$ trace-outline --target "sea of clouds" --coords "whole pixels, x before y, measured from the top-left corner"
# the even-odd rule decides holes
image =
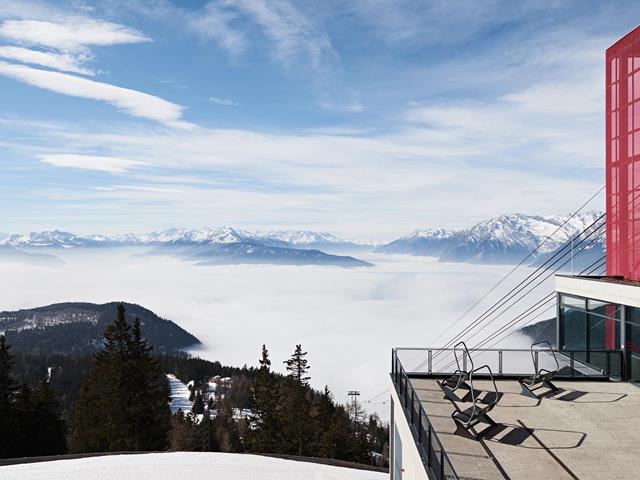
[[[395,346],[423,347],[432,344],[461,314],[513,267],[501,266],[438,263],[434,258],[367,254],[363,257],[376,265],[370,268],[348,269],[337,267],[250,265],[204,267],[192,265],[174,258],[141,255],[137,250],[56,251],[65,264],[55,267],[4,261],[0,265],[1,311],[27,308],[68,301],[104,302],[125,301],[139,304],[175,322],[201,339],[204,344],[192,354],[231,365],[256,365],[263,343],[270,349],[274,370],[284,371],[283,362],[300,342],[308,353],[313,387],[329,386],[337,399],[344,402],[348,390],[360,390],[364,402],[388,389],[391,349]],[[528,271],[524,270],[510,278],[473,312],[478,315]],[[367,409],[387,418],[387,395],[381,395],[377,402],[365,403]],[[508,345],[526,346],[527,340],[517,335],[508,338]],[[513,317],[511,313],[496,321],[486,333]],[[442,343],[453,335],[454,329],[437,342]],[[471,314],[457,329],[475,317]]]

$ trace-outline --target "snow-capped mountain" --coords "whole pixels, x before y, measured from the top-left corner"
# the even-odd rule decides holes
[[[418,230],[378,248],[377,252],[432,256],[444,261],[480,262],[495,263],[508,263],[520,261],[541,243],[545,241],[533,257],[534,259],[545,257],[565,245],[575,235],[589,226],[602,215],[597,212],[588,212],[574,216],[563,226],[569,216],[532,216],[520,214],[504,215],[481,222],[470,228],[454,230],[436,229]],[[604,252],[604,234],[590,249]]]
[[[250,237],[275,246],[290,246],[295,248],[328,250],[331,251],[341,251],[370,250],[374,248],[375,242],[364,240],[344,239],[327,232],[319,232],[304,230],[279,230],[281,231],[263,232],[243,232]]]
[[[21,235],[6,235],[0,238],[0,245],[18,247],[39,247],[62,248],[94,247],[124,245],[132,246],[139,245],[184,244],[230,244],[248,242],[258,242],[271,245],[307,248],[313,248],[323,245],[350,245],[359,246],[369,244],[364,242],[343,239],[329,233],[321,232],[288,230],[271,232],[247,231],[227,227],[211,228],[206,227],[198,229],[171,228],[165,230],[142,234],[106,235],[95,234],[79,235],[73,233],[56,230],[52,231],[34,232]]]
[[[188,229],[173,228],[139,235],[131,234],[109,236],[96,234],[82,235],[57,230],[31,233],[22,235],[11,235],[0,242],[0,248],[30,251],[37,249],[109,248],[138,246],[155,247],[150,253],[176,256],[203,265],[250,263],[313,265],[368,266],[368,263],[349,256],[327,254],[317,249],[318,245],[344,245],[348,243],[330,234],[319,234],[312,232],[284,232],[266,233],[237,230],[229,227]]]

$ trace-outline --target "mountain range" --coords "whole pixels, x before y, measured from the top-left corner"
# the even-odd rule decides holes
[[[362,244],[340,239],[330,234],[304,231],[249,232],[228,227],[215,228],[189,229],[174,228],[140,235],[130,234],[109,236],[103,235],[81,235],[57,230],[30,233],[21,235],[10,235],[0,241],[0,256],[3,251],[16,255],[30,253],[35,249],[68,249],[91,248],[142,247],[154,247],[147,253],[153,255],[171,255],[203,265],[237,264],[242,263],[261,264],[308,265],[333,265],[345,267],[371,266],[369,263],[350,256],[331,254],[320,251],[318,247],[337,250],[346,249],[352,244],[354,250],[363,248]]]
[[[417,230],[407,235],[375,249],[380,253],[434,256],[442,261],[480,263],[518,263],[539,245],[543,244],[531,258],[531,263],[547,258],[568,243],[577,234],[595,222],[602,214],[598,212],[588,212],[576,215],[571,219],[567,216],[532,216],[520,214],[503,215],[479,223],[470,228],[460,229],[435,229]],[[596,258],[604,254],[605,239],[603,234],[585,252],[584,257]]]
[[[104,304],[82,303],[75,302],[57,304],[30,309],[0,312],[0,333],[5,335],[8,342],[15,351],[44,352],[75,354],[95,353],[102,345],[105,327],[114,321],[118,303],[114,302]],[[162,318],[151,311],[136,304],[125,303],[128,321],[132,323],[134,317],[140,318],[144,334],[156,351],[163,353],[177,352],[200,343],[200,340],[173,322]]]
[[[377,244],[371,241],[344,239],[329,233],[297,230],[262,232],[242,230],[228,227],[192,229],[174,228],[144,234],[102,235],[80,235],[57,230],[0,236],[0,259],[24,256],[24,260],[45,261],[45,257],[26,257],[34,254],[53,255],[57,249],[147,247],[146,255],[170,255],[201,265],[212,265],[245,263],[260,264],[335,265],[346,267],[368,266],[372,264],[343,253],[374,251],[381,254],[399,254],[437,257],[440,261],[482,263],[518,263],[542,243],[528,263],[535,264],[543,261],[568,243],[576,235],[598,219],[602,213],[593,211],[579,214],[572,217],[559,215],[540,216],[519,214],[503,215],[480,222],[469,228],[451,229],[433,228],[418,230],[385,244]],[[577,268],[603,256],[605,249],[605,239],[603,234],[580,257]]]

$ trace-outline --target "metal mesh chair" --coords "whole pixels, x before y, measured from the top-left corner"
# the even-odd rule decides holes
[[[532,359],[534,366],[534,372],[533,376],[518,380],[522,389],[521,394],[538,400],[544,395],[539,395],[534,392],[545,387],[551,391],[556,392],[560,389],[550,381],[554,378],[560,368],[556,355],[549,341],[540,341],[532,344],[530,350]],[[538,368],[539,353],[541,349],[535,349],[535,346],[546,344],[554,359],[556,366],[555,370],[550,370],[543,368]]]
[[[487,364],[473,369],[468,373],[471,401],[471,406],[462,411],[456,402],[452,402],[456,409],[451,416],[456,424],[456,434],[461,434],[476,439],[480,438],[486,431],[487,429],[479,433],[475,431],[475,426],[480,423],[484,423],[488,424],[490,428],[497,425],[488,414],[498,403],[501,396],[496,385],[491,368]],[[480,392],[474,389],[473,382],[474,374],[482,370],[487,370],[494,391],[488,392],[484,395]]]
[[[447,398],[453,402],[462,400],[454,393],[459,389],[471,390],[471,386],[467,382],[470,375],[469,370],[467,370],[467,357],[471,366],[470,370],[474,370],[474,364],[465,342],[461,341],[456,344],[453,348],[453,352],[457,368],[453,375],[447,379],[441,382],[437,382],[440,387]]]

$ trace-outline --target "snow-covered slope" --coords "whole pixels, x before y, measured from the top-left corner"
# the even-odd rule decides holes
[[[419,230],[378,248],[378,252],[434,256],[446,261],[489,262],[507,263],[520,260],[533,250],[549,236],[553,234],[536,253],[537,258],[556,251],[576,234],[591,224],[602,214],[596,211],[577,215],[554,234],[569,216],[531,216],[520,214],[504,215],[481,222],[468,229],[451,230],[437,229]],[[594,249],[604,250],[604,236],[599,239]]]
[[[171,413],[174,414],[179,410],[185,412],[189,412],[193,406],[193,402],[189,400],[190,392],[187,386],[179,379],[175,375],[167,374],[167,378],[169,385],[171,402],[170,405]]]
[[[199,478],[208,478],[226,480],[361,480],[382,480],[388,478],[389,474],[327,465],[244,454],[185,452],[156,453],[133,455],[115,455],[25,464],[0,467],[0,478],[16,480],[86,480],[191,480]]]

